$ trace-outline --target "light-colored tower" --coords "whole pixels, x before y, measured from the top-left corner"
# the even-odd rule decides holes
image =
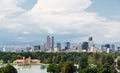
[[[88,47],[90,52],[93,52],[94,50],[94,46],[93,37],[89,37],[89,46]]]
[[[89,48],[93,47],[94,45],[93,38],[91,37],[89,37]]]
[[[61,50],[61,43],[57,43],[57,46],[56,46],[59,50],[60,52]]]

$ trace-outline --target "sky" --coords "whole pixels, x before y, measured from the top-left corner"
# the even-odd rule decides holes
[[[56,42],[64,42],[69,41],[75,43],[79,43],[84,41],[88,41],[88,37],[92,36],[93,37],[95,42],[97,43],[114,42],[119,42],[120,40],[119,33],[120,35],[120,0],[0,0],[0,43],[1,45],[10,44],[32,44],[30,43],[38,44],[45,43],[46,41],[46,37],[47,35],[54,36]]]

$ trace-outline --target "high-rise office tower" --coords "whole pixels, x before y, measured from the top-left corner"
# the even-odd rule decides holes
[[[107,48],[110,48],[110,44],[105,44],[106,49]]]
[[[94,47],[93,37],[89,37],[89,48],[90,50],[93,46]]]
[[[83,42],[82,45],[82,49],[87,51],[88,49],[88,42]]]
[[[54,49],[54,37],[52,35],[51,40],[51,49]]]
[[[93,37],[89,37],[88,42],[89,40],[89,45],[88,49],[89,47],[88,52],[97,52],[98,51],[95,47],[93,39]]]
[[[50,36],[47,36],[47,41],[46,46],[46,50],[49,50],[50,48]]]
[[[71,45],[70,42],[65,42],[65,50],[71,49],[70,48]]]
[[[61,43],[57,43],[57,47],[59,50],[60,52],[61,50]]]
[[[52,36],[53,37],[47,36],[47,41],[46,48],[47,50],[54,49],[54,37]]]

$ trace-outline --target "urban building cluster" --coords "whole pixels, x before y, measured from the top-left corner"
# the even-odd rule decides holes
[[[88,39],[89,40],[78,44],[73,45],[71,42],[65,42],[64,45],[59,42],[56,42],[55,44],[54,40],[54,36],[47,36],[46,39],[46,43],[45,43],[41,45],[27,46],[3,46],[1,51],[6,52],[92,52],[96,53],[99,52],[103,53],[101,52],[105,53],[109,53],[120,52],[120,47],[115,47],[115,45],[113,44],[108,44],[100,45],[100,47],[97,47],[93,39],[93,37],[89,37]]]

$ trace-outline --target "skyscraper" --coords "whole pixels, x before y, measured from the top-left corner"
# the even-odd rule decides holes
[[[51,40],[51,49],[54,49],[54,37],[52,35]]]
[[[89,48],[90,50],[93,46],[94,47],[93,37],[89,37]]]
[[[71,45],[70,42],[65,42],[65,50],[71,49],[70,48]]]
[[[57,47],[59,50],[60,52],[61,50],[61,43],[57,43]]]
[[[107,48],[110,48],[110,44],[105,44],[106,49]]]
[[[50,36],[47,36],[47,41],[46,46],[46,50],[49,50],[50,48]]]
[[[87,52],[88,48],[88,42],[83,42],[82,45],[82,50],[86,50]]]
[[[94,44],[93,37],[89,37],[89,47],[88,52],[98,52],[98,49],[96,48]]]
[[[52,36],[53,37],[47,36],[47,41],[46,48],[47,50],[54,49],[54,37]]]

